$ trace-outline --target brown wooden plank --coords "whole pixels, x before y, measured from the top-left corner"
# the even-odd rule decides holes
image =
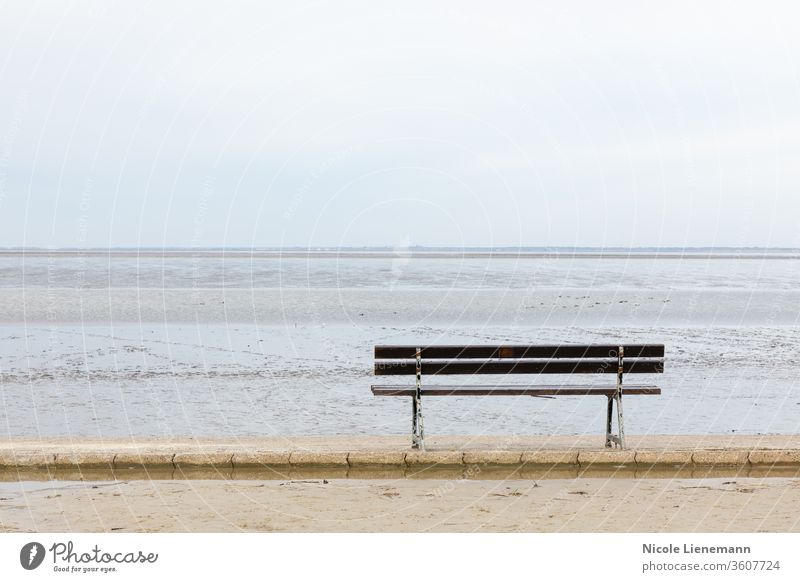
[[[472,386],[454,385],[438,385],[434,387],[423,387],[422,396],[560,396],[611,395],[616,392],[616,386],[533,386],[495,385],[476,385]],[[375,396],[414,396],[415,388],[411,386],[374,385],[370,388]],[[630,385],[623,388],[623,395],[661,395],[661,389],[655,386],[648,386]]]
[[[565,359],[534,361],[530,360],[502,361],[495,360],[481,361],[459,360],[453,361],[422,361],[422,376],[439,375],[466,375],[489,374],[503,375],[510,374],[564,374],[587,373],[617,373],[617,360],[605,359],[563,360]],[[375,362],[374,375],[412,375],[416,373],[415,360],[405,361],[397,361]],[[625,360],[623,368],[625,373],[663,373],[663,360]]]
[[[616,358],[620,346],[608,344],[562,344],[558,345],[443,345],[421,346],[423,359],[449,359],[472,358],[478,359],[499,358],[509,358],[513,359],[532,358],[548,359],[555,358]],[[375,359],[407,359],[415,357],[417,346],[405,345],[377,345],[374,349]],[[624,344],[624,357],[629,358],[648,357],[646,358],[663,358],[665,353],[664,344]]]

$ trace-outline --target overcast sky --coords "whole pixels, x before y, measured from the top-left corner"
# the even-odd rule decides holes
[[[386,2],[209,4],[149,2],[19,2],[0,3],[0,246],[258,246],[461,245],[674,246],[719,245],[800,246],[800,15],[792,2],[626,2]]]

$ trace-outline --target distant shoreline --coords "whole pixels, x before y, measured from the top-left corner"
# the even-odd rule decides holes
[[[800,249],[755,249],[751,248],[715,250],[706,249],[622,250],[575,250],[569,249],[539,250],[487,249],[483,250],[431,249],[323,249],[319,250],[297,249],[162,249],[51,249],[32,248],[28,249],[0,249],[0,258],[28,257],[33,258],[114,258],[231,259],[401,259],[633,259],[710,260],[714,259],[773,260],[800,260]]]

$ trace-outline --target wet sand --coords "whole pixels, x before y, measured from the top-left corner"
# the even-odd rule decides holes
[[[355,435],[408,434],[411,408],[407,398],[379,398],[372,395],[374,344],[416,342],[421,337],[436,343],[523,343],[574,342],[601,343],[620,339],[632,343],[664,342],[668,353],[664,374],[631,379],[663,388],[661,396],[631,397],[625,403],[625,425],[630,434],[795,434],[800,432],[796,371],[800,365],[800,327],[755,328],[530,328],[427,326],[417,334],[386,320],[386,325],[268,326],[214,325],[10,326],[0,325],[0,396],[5,404],[0,416],[0,437],[100,437],[184,436]],[[604,430],[606,406],[603,398],[589,396],[552,399],[479,397],[428,399],[424,405],[427,434],[601,434]],[[546,378],[481,378],[497,383],[606,383],[609,378],[555,376]],[[770,364],[766,367],[753,354],[769,354]],[[390,382],[408,382],[399,377]]]
[[[214,481],[157,481],[10,483],[0,484],[0,531],[97,532],[226,532],[269,531],[292,532],[800,532],[800,479],[761,479],[739,478],[697,479],[593,479],[542,480],[376,480]]]

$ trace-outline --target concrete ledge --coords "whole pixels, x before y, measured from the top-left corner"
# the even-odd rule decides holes
[[[163,452],[139,452],[125,451],[115,455],[113,462],[115,468],[140,467],[162,467],[167,466],[174,467],[173,460],[175,453]]]
[[[521,458],[521,463],[535,465],[572,465],[577,466],[578,462],[578,451],[556,451],[540,450],[538,451],[527,451],[522,453]]]
[[[600,450],[598,451],[581,451],[578,455],[578,462],[581,467],[585,466],[602,465],[618,465],[635,464],[635,452],[631,450]]]
[[[702,451],[692,451],[692,461],[694,465],[715,465],[736,466],[747,465],[749,462],[750,451],[738,450],[706,450]]]
[[[64,467],[101,468],[109,468],[113,467],[115,454],[107,452],[67,452],[65,453],[59,453],[55,454],[54,465],[59,468]]]
[[[291,451],[289,458],[289,464],[293,466],[348,466],[348,452],[320,451]]]
[[[476,465],[480,464],[495,465],[519,465],[521,462],[521,457],[522,453],[519,451],[466,451],[463,455],[463,463],[467,465]]]
[[[248,451],[246,452],[235,452],[232,456],[232,464],[236,467],[280,467],[289,465],[290,451]]]
[[[692,451],[635,451],[635,462],[640,465],[661,465],[680,466],[692,464]]]
[[[0,451],[0,467],[16,468],[17,467],[32,467],[41,468],[54,465],[56,454],[42,451],[18,450],[20,451]]]
[[[435,465],[452,466],[464,464],[464,453],[460,451],[425,451],[413,450],[406,453],[405,458],[406,464],[410,466],[417,465]]]
[[[796,450],[754,450],[749,453],[748,459],[751,464],[756,465],[781,466],[787,466],[800,465],[800,451]]]
[[[230,470],[233,466],[232,461],[233,454],[229,452],[179,452],[173,457],[172,462],[176,467],[223,467]]]
[[[371,451],[357,451],[349,453],[348,458],[348,463],[351,467],[362,466],[389,466],[396,467],[405,465],[406,452],[400,451],[393,452]]]
[[[514,472],[521,468],[527,474],[601,470],[616,476],[621,468],[649,475],[652,470],[699,472],[737,469],[800,474],[800,436],[738,437],[721,435],[714,437],[630,437],[628,450],[605,449],[597,438],[556,436],[552,437],[445,437],[431,438],[428,451],[410,450],[406,437],[307,437],[214,439],[166,438],[101,440],[65,438],[59,439],[8,439],[0,442],[0,468],[9,479],[19,470],[49,472],[112,468],[116,471],[142,469],[145,477],[179,469],[186,475],[208,467],[210,474],[265,469],[281,475],[301,470],[323,477],[365,475],[388,469],[399,475],[433,475],[436,469],[469,471],[477,468]]]

